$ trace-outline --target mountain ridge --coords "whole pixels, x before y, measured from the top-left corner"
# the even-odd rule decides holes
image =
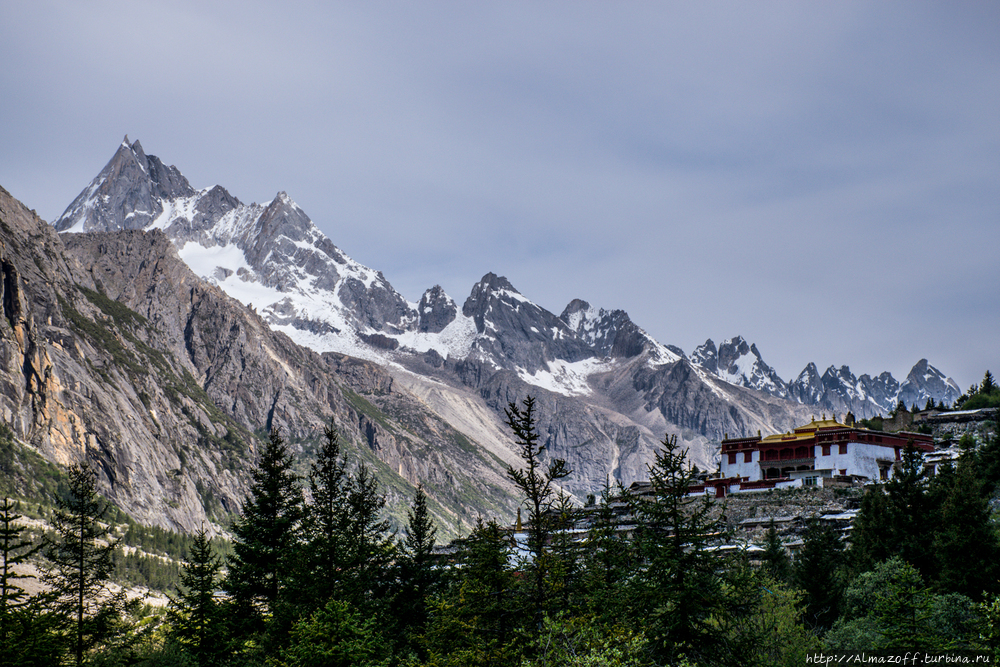
[[[353,261],[317,228],[301,208],[283,191],[266,204],[243,204],[220,186],[195,191],[177,170],[146,154],[138,143],[124,142],[103,170],[53,225],[61,232],[86,232],[146,221],[146,229],[161,229],[194,272],[258,313],[276,331],[317,352],[347,355],[376,363],[419,396],[436,396],[444,412],[463,402],[500,419],[508,402],[538,393],[540,408],[552,411],[540,425],[550,455],[566,457],[583,479],[567,480],[567,488],[579,494],[597,491],[610,474],[627,483],[639,479],[664,433],[676,434],[690,449],[690,459],[702,467],[714,467],[716,442],[726,434],[782,431],[806,420],[811,411],[848,412],[864,418],[889,407],[889,394],[898,395],[900,385],[888,374],[856,377],[845,367],[820,374],[813,363],[795,380],[786,383],[764,360],[757,347],[738,336],[717,347],[710,339],[688,357],[678,347],[660,344],[621,311],[595,308],[581,298],[571,301],[559,316],[533,303],[504,277],[488,271],[461,305],[438,286],[426,290],[418,303],[408,302],[379,272]],[[925,392],[940,400],[952,389],[941,373],[929,365],[907,385],[915,401]],[[141,218],[110,202],[136,202],[151,211]],[[450,399],[436,393],[435,383],[448,387]]]

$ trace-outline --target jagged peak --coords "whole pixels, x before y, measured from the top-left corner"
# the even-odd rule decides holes
[[[586,301],[577,298],[572,300],[565,308],[561,316],[561,319],[565,319],[569,315],[580,312],[588,312],[591,308],[590,304]]]
[[[817,367],[815,363],[810,361],[807,364],[797,377],[797,381],[806,378],[815,377],[819,377],[819,372]]]
[[[508,291],[517,294],[521,293],[511,284],[507,278],[503,276],[499,276],[492,272],[486,273],[476,286],[483,291],[497,292],[502,291]]]

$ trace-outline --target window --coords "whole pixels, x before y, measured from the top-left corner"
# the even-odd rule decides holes
[[[804,480],[804,486],[818,486],[818,477],[805,477]]]
[[[847,443],[841,443],[839,444],[838,445],[838,454],[847,454],[847,452],[848,448]]]
[[[830,456],[831,454],[831,447],[829,444],[826,444],[822,445],[822,455],[825,456]]]
[[[748,451],[744,453],[744,463],[748,463],[752,462],[752,451]]]
[[[732,452],[728,454],[728,464],[732,465],[736,464],[737,460],[737,454],[734,452]]]

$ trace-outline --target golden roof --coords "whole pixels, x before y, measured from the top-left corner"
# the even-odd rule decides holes
[[[831,428],[848,428],[846,425],[836,421],[832,415],[828,420],[825,414],[819,419],[813,418],[810,422],[802,426],[795,428],[793,432],[772,435],[762,438],[761,443],[772,442],[792,442],[800,440],[805,440],[813,438],[817,430]]]

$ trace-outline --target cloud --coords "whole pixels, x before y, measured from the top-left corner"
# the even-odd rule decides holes
[[[950,342],[976,338],[998,324],[979,287],[999,284],[1000,159],[998,9],[992,4],[872,3],[340,3],[48,2],[6,3],[0,33],[1,140],[0,183],[47,218],[55,218],[103,165],[126,132],[149,152],[179,167],[197,188],[220,182],[244,201],[263,201],[286,189],[337,244],[358,260],[382,271],[410,300],[438,282],[459,301],[487,270],[505,274],[530,298],[557,312],[573,297],[626,310],[658,339],[691,349],[705,339],[744,334],[787,379],[811,361],[903,375],[923,356],[967,385],[1000,360],[991,348]]]

